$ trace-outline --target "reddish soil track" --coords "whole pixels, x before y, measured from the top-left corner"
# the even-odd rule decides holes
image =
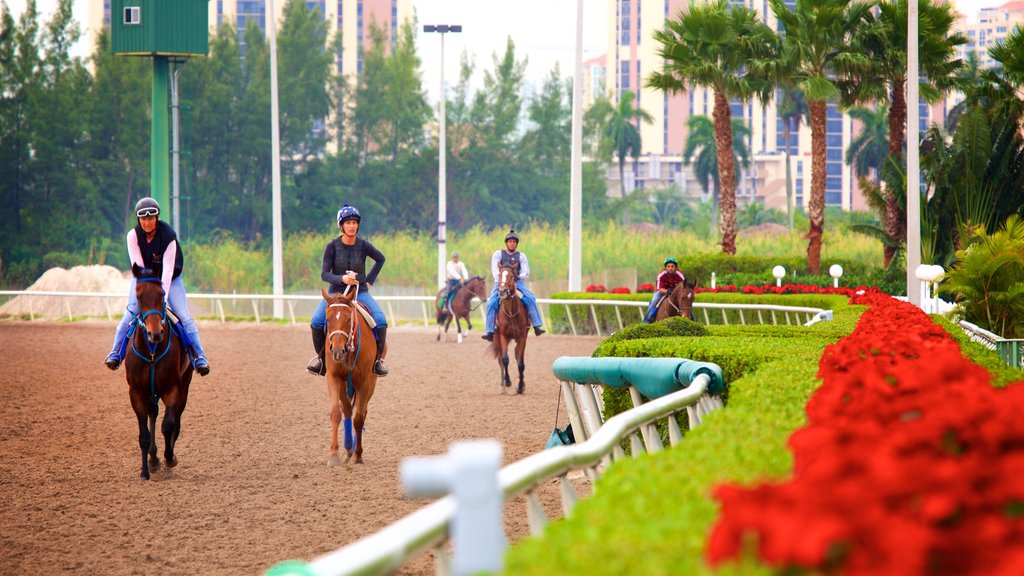
[[[0,329],[0,574],[258,574],[284,559],[311,559],[372,533],[427,503],[402,497],[397,470],[404,456],[444,454],[453,440],[494,437],[503,443],[505,464],[542,450],[553,425],[559,388],[549,369],[557,356],[589,356],[598,338],[545,335],[528,342],[525,396],[499,393],[499,369],[477,332],[463,344],[436,343],[434,329],[396,326],[389,335],[389,376],[379,381],[366,424],[364,464],[327,468],[330,418],[324,381],[308,375],[302,370],[311,352],[307,326],[201,323],[201,334],[212,364],[211,376],[193,379],[177,450],[178,467],[158,469],[150,482],[140,481],[136,421],[129,405],[123,369],[113,374],[102,365],[115,325],[105,321],[66,323],[4,321]],[[521,501],[505,507],[506,532],[513,543],[529,532]],[[550,484],[539,491],[549,516],[558,516],[557,486]],[[405,566],[401,574],[433,574],[430,553]],[[559,424],[567,423],[563,405]]]

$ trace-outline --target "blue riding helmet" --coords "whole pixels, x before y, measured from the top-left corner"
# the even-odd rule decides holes
[[[337,221],[339,225],[348,220],[354,220],[357,222],[361,222],[361,216],[359,211],[354,207],[346,203],[337,213]]]
[[[669,257],[665,259],[663,266],[667,266],[670,263],[675,264],[678,268],[678,263],[676,259],[673,257]]]
[[[515,231],[510,229],[510,232],[506,235],[505,239],[505,243],[506,242],[510,240],[514,240],[519,243],[519,238]]]
[[[159,216],[160,212],[160,207],[156,200],[150,197],[145,197],[140,199],[135,206],[135,212],[138,217]]]

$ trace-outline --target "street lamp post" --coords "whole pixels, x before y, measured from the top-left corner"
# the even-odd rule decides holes
[[[423,31],[441,33],[441,63],[439,105],[439,165],[438,188],[438,228],[437,232],[438,252],[438,288],[443,288],[445,284],[446,268],[446,171],[446,95],[444,79],[444,35],[449,32],[458,33],[462,31],[462,25],[424,25]]]

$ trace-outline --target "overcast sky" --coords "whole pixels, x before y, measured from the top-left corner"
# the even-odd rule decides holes
[[[575,39],[576,2],[572,0],[517,0],[500,2],[493,0],[412,0],[420,23],[417,44],[422,63],[423,81],[431,102],[435,102],[440,83],[441,42],[439,34],[422,32],[422,24],[461,24],[464,32],[445,34],[444,71],[446,83],[451,86],[457,81],[461,54],[467,50],[477,63],[476,83],[481,82],[482,71],[492,68],[492,53],[503,53],[507,38],[512,37],[519,58],[528,58],[527,80],[537,87],[557,62],[563,77],[572,76]],[[606,52],[608,0],[584,0],[583,60]],[[1005,0],[958,0],[959,10],[973,20],[978,8],[1002,5]],[[86,0],[74,0],[74,15],[79,24],[85,22]],[[28,0],[4,0],[16,18],[25,8]],[[45,21],[56,4],[56,0],[36,0]],[[74,54],[84,56],[86,47],[80,46]]]

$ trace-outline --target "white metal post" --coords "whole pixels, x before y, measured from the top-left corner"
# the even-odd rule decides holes
[[[581,231],[582,227],[582,129],[582,38],[583,4],[582,0],[577,0],[577,8],[575,50],[575,64],[572,105],[570,198],[569,269],[568,288],[570,292],[580,292],[582,283],[581,263],[582,257]]]
[[[447,456],[405,458],[401,463],[400,474],[405,489],[411,496],[434,497],[451,493],[456,500],[455,515],[452,521],[451,532],[455,555],[453,571],[457,576],[475,574],[481,572],[501,572],[503,565],[503,557],[506,546],[503,523],[503,493],[498,477],[502,459],[502,446],[495,440],[477,440],[452,443]]]
[[[270,43],[271,89],[272,168],[272,236],[273,295],[278,296],[283,295],[283,266],[280,167],[280,147],[278,107],[278,84],[276,42],[276,13],[274,9],[274,0],[268,0],[267,5],[268,14],[267,21]],[[273,307],[273,318],[283,318],[283,300],[274,298]]]
[[[437,240],[438,244],[438,289],[443,288],[445,284],[446,270],[446,159],[447,152],[446,143],[446,95],[444,79],[444,32],[441,32],[441,64],[439,102],[439,139],[438,222]]]
[[[920,238],[920,205],[919,114],[918,12],[918,0],[908,0],[907,76],[906,84],[907,116],[906,142],[907,148],[907,168],[906,221],[907,238],[906,247],[906,282],[908,299],[913,305],[921,306],[921,291],[913,289],[917,282],[915,271],[921,263]]]

